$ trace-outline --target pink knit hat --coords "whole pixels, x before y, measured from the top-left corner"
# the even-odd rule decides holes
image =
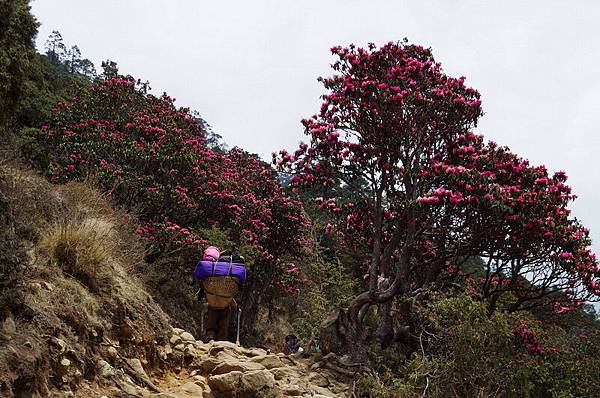
[[[220,255],[220,251],[214,246],[210,246],[204,251],[203,256],[203,260],[206,261],[216,261],[219,259]]]

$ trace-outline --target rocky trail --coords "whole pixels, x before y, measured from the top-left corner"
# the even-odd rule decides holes
[[[302,358],[281,353],[273,353],[260,348],[245,348],[230,342],[220,341],[213,341],[206,343],[197,340],[189,333],[175,327],[170,342],[158,350],[163,359],[173,366],[164,370],[149,374],[145,371],[143,362],[136,358],[128,358],[121,356],[117,347],[110,348],[111,357],[97,361],[97,374],[94,384],[82,383],[75,392],[66,392],[64,396],[91,397],[168,397],[173,398],[214,397],[342,397],[348,394],[351,371],[343,368],[343,359],[331,356]],[[76,368],[70,369],[68,359],[63,362],[65,370],[63,377],[69,377],[69,373],[77,372]]]

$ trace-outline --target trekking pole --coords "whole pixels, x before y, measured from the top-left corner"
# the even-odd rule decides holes
[[[237,344],[239,347],[240,343],[240,339],[239,341],[240,333],[240,324],[241,314],[242,310],[241,307],[238,307],[237,324],[236,345]]]

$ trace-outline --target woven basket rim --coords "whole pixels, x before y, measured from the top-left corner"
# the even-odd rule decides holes
[[[206,278],[203,282],[204,287],[207,293],[213,295],[228,298],[234,297],[239,289],[239,281],[237,277],[225,276],[217,276],[215,277],[210,277]]]

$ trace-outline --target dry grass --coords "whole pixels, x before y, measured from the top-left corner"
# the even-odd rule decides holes
[[[58,186],[52,186],[44,179],[26,169],[14,164],[2,164],[0,168],[0,193],[5,201],[10,204],[8,217],[12,220],[14,232],[34,245],[33,255],[39,256],[39,260],[49,259],[53,266],[59,266],[64,273],[77,279],[90,290],[95,292],[106,291],[113,283],[115,279],[122,279],[132,274],[134,269],[144,261],[144,245],[133,233],[133,228],[126,213],[113,207],[107,197],[86,182],[73,182]],[[38,266],[39,271],[53,273],[56,269],[51,266],[48,270]]]
[[[55,224],[41,234],[39,247],[48,254],[51,260],[61,267],[64,272],[76,278],[84,285],[94,292],[106,291],[110,287],[113,279],[114,269],[111,265],[112,255],[117,249],[117,238],[114,226],[110,221],[98,218],[82,218],[75,217]]]

